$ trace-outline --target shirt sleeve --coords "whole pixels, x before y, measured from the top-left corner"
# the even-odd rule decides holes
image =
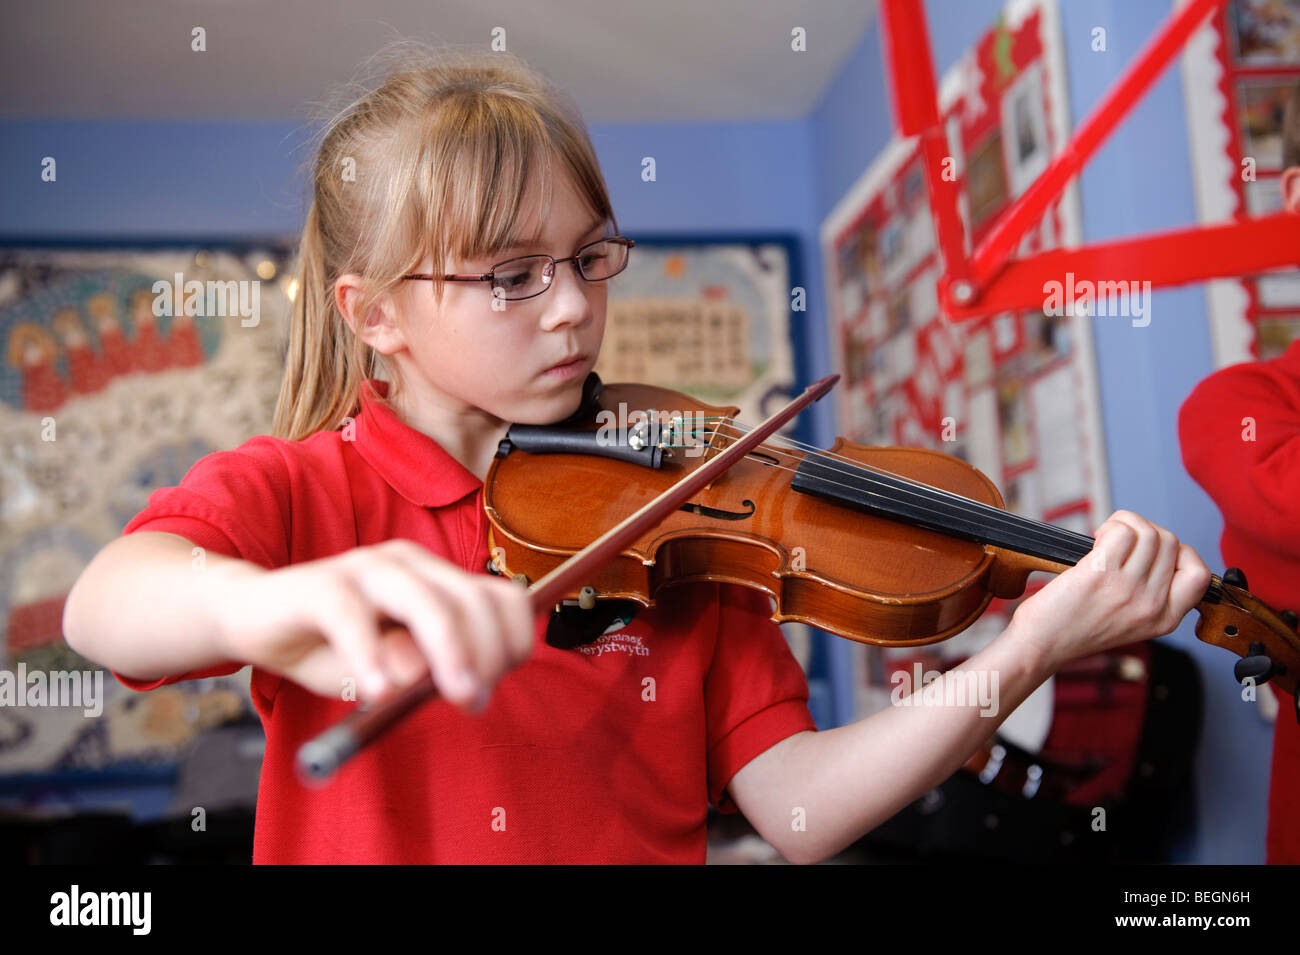
[[[1200,382],[1180,407],[1178,423],[1182,458],[1187,471],[1216,503],[1226,523],[1247,531],[1275,551],[1286,554],[1300,554],[1300,539],[1294,531],[1300,524],[1300,416],[1300,381],[1293,380],[1271,362],[1247,362],[1221,369]]]
[[[258,436],[233,451],[216,452],[198,460],[177,486],[154,490],[145,508],[128,522],[122,535],[143,531],[175,533],[207,551],[256,563],[271,570],[289,563],[289,477],[287,467],[273,439]],[[212,667],[145,681],[110,671],[117,680],[130,689],[145,691],[180,681],[233,674],[245,665],[231,660]]]
[[[754,758],[793,733],[817,729],[807,706],[809,694],[806,676],[792,653],[780,628],[771,618],[771,598],[760,591],[734,584],[720,584],[719,627],[714,653],[705,682],[706,717],[708,725],[708,774],[710,799],[720,812],[733,813],[739,810],[725,789],[736,773]]]

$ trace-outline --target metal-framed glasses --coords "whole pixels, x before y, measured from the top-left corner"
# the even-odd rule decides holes
[[[583,279],[590,282],[606,280],[626,269],[630,248],[636,245],[635,241],[624,236],[616,235],[604,237],[582,247],[572,256],[558,260],[548,255],[538,254],[513,258],[499,263],[485,274],[448,274],[443,276],[444,281],[470,282],[489,282],[493,297],[507,301],[519,301],[540,295],[550,289],[558,264],[572,262]],[[433,281],[434,276],[430,274],[406,274],[404,279]]]

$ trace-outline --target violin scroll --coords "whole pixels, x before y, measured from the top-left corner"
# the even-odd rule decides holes
[[[1205,596],[1197,608],[1200,615],[1194,630],[1198,639],[1234,653],[1241,658],[1233,668],[1238,682],[1260,684],[1270,681],[1294,697],[1300,677],[1300,635],[1296,630],[1297,616],[1293,610],[1276,611],[1245,589],[1246,577],[1238,568],[1228,568],[1222,577],[1213,575]],[[1295,716],[1300,720],[1300,703]]]

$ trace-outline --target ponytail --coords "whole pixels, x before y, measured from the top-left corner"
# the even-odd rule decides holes
[[[348,346],[361,344],[368,353],[369,348],[338,326],[343,320],[336,307],[325,265],[317,202],[312,200],[301,240],[297,295],[294,299],[285,367],[273,423],[273,435],[289,440],[299,440],[321,430],[333,430],[356,408],[361,382],[361,364]]]

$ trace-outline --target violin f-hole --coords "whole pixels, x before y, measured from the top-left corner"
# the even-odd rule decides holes
[[[750,498],[741,502],[749,508],[747,512],[730,511],[688,502],[680,506],[678,510],[722,520],[743,520],[753,516],[756,510],[754,502]]]

